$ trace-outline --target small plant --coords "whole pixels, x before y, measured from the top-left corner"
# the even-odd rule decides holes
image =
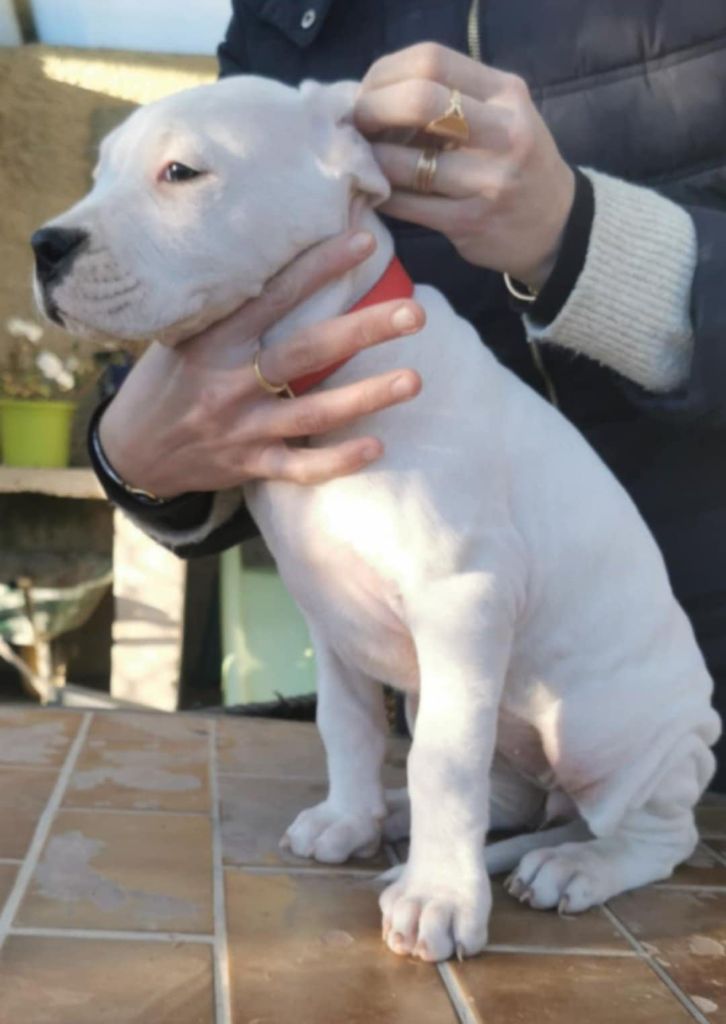
[[[115,359],[118,345],[111,344],[93,347],[86,342],[72,342],[69,352],[61,353],[42,345],[43,328],[35,322],[12,316],[5,323],[5,338],[0,369],[0,397],[15,399],[75,400],[97,380],[103,368]]]

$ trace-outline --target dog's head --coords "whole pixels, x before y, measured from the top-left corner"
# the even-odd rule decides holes
[[[133,339],[155,337],[171,345],[225,315],[259,293],[267,280],[306,247],[346,228],[352,196],[363,192],[372,204],[385,199],[389,187],[364,139],[352,126],[350,117],[357,86],[348,82],[324,85],[308,81],[297,90],[255,76],[242,76],[183,92],[139,110],[103,141],[93,189],[81,202],[37,231],[31,240],[36,256],[35,291],[38,304],[49,317],[77,334]]]

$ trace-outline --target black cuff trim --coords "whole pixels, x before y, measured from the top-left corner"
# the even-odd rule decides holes
[[[595,210],[594,190],[590,179],[579,169],[575,168],[575,193],[572,207],[563,234],[561,247],[554,267],[534,303],[524,303],[512,298],[510,302],[518,313],[526,313],[530,319],[540,326],[544,326],[555,320],[569,298],[583,269],[589,245]]]
[[[194,529],[203,525],[211,513],[213,494],[204,492],[189,492],[160,502],[150,503],[127,492],[110,478],[99,461],[96,452],[96,447],[92,439],[97,430],[100,419],[111,401],[112,397],[102,402],[96,409],[89,424],[87,439],[87,446],[92,466],[108,498],[120,508],[149,526],[155,526],[171,531],[182,531]]]

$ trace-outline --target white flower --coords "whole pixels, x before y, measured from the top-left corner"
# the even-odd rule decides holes
[[[47,350],[42,350],[37,356],[35,361],[38,368],[45,378],[55,383],[61,390],[66,391],[71,390],[74,386],[75,381],[73,376],[67,369],[60,358],[54,353]]]
[[[43,336],[43,328],[39,325],[31,321],[18,317],[11,317],[6,320],[5,326],[7,331],[11,336],[24,338],[33,344],[37,344]]]

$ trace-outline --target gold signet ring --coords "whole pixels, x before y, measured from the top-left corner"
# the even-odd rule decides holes
[[[461,92],[457,89],[451,89],[449,105],[444,114],[428,123],[424,129],[426,133],[442,138],[448,142],[458,145],[464,144],[468,141],[470,133],[469,125],[463,111]]]

